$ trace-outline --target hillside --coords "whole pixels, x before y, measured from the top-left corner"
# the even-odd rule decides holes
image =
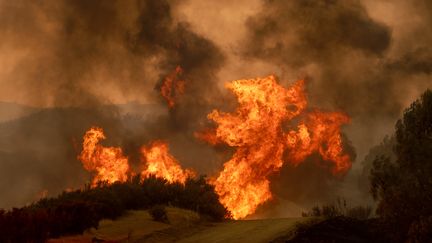
[[[129,236],[129,242],[216,242],[268,242],[281,236],[290,231],[297,222],[301,222],[305,220],[304,218],[292,218],[249,220],[229,221],[217,223],[202,221],[199,220],[199,216],[194,212],[182,209],[169,207],[167,211],[170,224],[153,221],[147,211],[130,211],[124,216],[115,221],[109,220],[103,220],[100,224],[99,229],[92,229],[79,236],[75,236],[63,237],[59,239],[51,239],[49,243],[57,243],[90,242],[95,238],[109,242],[127,242]]]
[[[96,125],[106,127],[107,134],[110,138],[107,144],[117,144],[128,143],[133,145],[133,139],[145,139],[145,117],[151,114],[155,116],[163,114],[157,105],[142,105],[133,103],[116,106],[105,106],[89,108],[50,108],[38,110],[27,109],[28,114],[1,122],[3,118],[7,115],[5,111],[10,111],[7,116],[11,119],[14,112],[18,109],[17,105],[0,103],[0,182],[0,190],[2,194],[0,201],[0,208],[18,207],[36,200],[42,194],[55,195],[68,188],[78,188],[89,180],[89,176],[76,157],[81,148],[82,136],[89,127]],[[125,133],[136,135],[136,137],[130,138]]]
[[[0,102],[0,123],[12,120],[21,118],[36,112],[40,110],[39,108],[32,107],[18,104],[14,103],[4,102]]]

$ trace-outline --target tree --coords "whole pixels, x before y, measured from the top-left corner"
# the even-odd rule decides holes
[[[428,90],[405,111],[402,119],[398,120],[396,127],[396,144],[394,148],[394,152],[396,156],[396,160],[392,161],[389,157],[383,156],[377,157],[374,162],[371,172],[371,191],[373,196],[378,202],[377,214],[389,225],[395,228],[394,234],[395,240],[404,240],[410,230],[410,235],[415,234],[411,231],[416,224],[427,222],[423,218],[432,216],[432,91]]]

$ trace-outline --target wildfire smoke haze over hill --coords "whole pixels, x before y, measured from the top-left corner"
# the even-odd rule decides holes
[[[432,32],[432,1],[418,0],[316,0],[241,0],[237,1],[163,0],[49,0],[41,1],[19,0],[0,0],[0,193],[0,208],[6,209],[32,203],[42,190],[49,197],[59,194],[67,188],[80,188],[86,183],[127,181],[134,175],[163,177],[170,181],[184,183],[188,176],[206,176],[235,218],[296,217],[307,208],[330,201],[339,196],[359,204],[369,203],[373,198],[358,191],[359,183],[368,191],[368,177],[361,174],[365,167],[361,163],[372,146],[378,144],[386,134],[392,134],[395,123],[406,107],[428,88],[432,88]]]
[[[258,206],[271,199],[269,175],[280,170],[284,162],[298,165],[313,153],[319,153],[326,162],[333,164],[331,172],[335,175],[343,175],[351,168],[351,161],[349,155],[344,152],[340,131],[341,125],[349,122],[349,118],[342,113],[334,112],[324,112],[317,110],[308,111],[303,79],[299,81],[287,89],[279,85],[274,76],[270,77],[232,81],[225,86],[236,95],[239,105],[235,113],[226,113],[215,110],[208,114],[208,118],[217,124],[217,128],[198,137],[214,144],[214,138],[236,149],[231,159],[224,164],[223,169],[216,178],[210,179],[220,197],[221,203],[226,206],[234,219],[243,218],[255,212]],[[117,181],[125,181],[127,171],[129,167],[127,158],[123,156],[121,148],[103,147],[98,144],[99,140],[105,138],[100,128],[92,128],[84,135],[83,150],[79,157],[87,170],[93,170],[97,172],[93,180],[94,184],[105,179],[109,183]],[[144,146],[140,149],[144,159],[144,169],[140,173],[144,178],[150,175],[166,179],[167,181],[184,183],[187,178],[196,175],[192,170],[183,170],[176,159],[169,153],[167,143],[160,141],[154,141],[148,146]],[[287,130],[283,128],[284,123],[288,123],[296,117],[300,118],[298,125],[289,123]]]

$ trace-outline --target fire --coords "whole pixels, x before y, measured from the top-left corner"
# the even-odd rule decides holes
[[[134,173],[130,171],[127,157],[123,155],[121,148],[113,147],[104,147],[98,143],[105,138],[102,128],[93,127],[85,133],[83,140],[83,149],[78,159],[82,161],[83,165],[86,170],[96,172],[92,184],[95,185],[99,182],[103,181],[109,184],[118,181],[125,182],[128,178],[128,174],[133,175]],[[177,160],[169,153],[169,149],[167,143],[160,141],[154,141],[148,146],[143,146],[141,150],[145,164],[145,169],[139,173],[145,178],[150,175],[166,179],[169,183],[179,182],[184,184],[187,178],[195,176],[195,173],[191,170],[183,170]]]
[[[195,173],[191,170],[183,170],[178,162],[169,152],[168,144],[162,141],[154,141],[148,146],[142,147],[141,152],[143,156],[143,160],[145,161],[145,169],[141,173],[144,179],[150,175],[166,179],[169,183],[178,182],[184,184],[187,178],[195,176]]]
[[[335,175],[344,173],[351,168],[351,164],[350,157],[343,152],[342,140],[340,130],[341,125],[350,122],[349,118],[345,115],[337,112],[326,112],[314,111],[314,112],[307,114],[306,121],[298,126],[298,132],[290,131],[287,135],[287,145],[289,149],[288,158],[292,163],[297,164],[301,163],[309,155],[316,151],[321,155],[324,160],[333,162],[334,166],[332,171]]]
[[[344,114],[335,112],[328,113],[319,111],[309,113],[305,111],[307,104],[304,88],[304,81],[300,80],[291,87],[286,89],[278,84],[274,76],[264,78],[237,80],[227,84],[226,87],[236,95],[239,105],[236,111],[232,113],[226,113],[215,110],[209,114],[208,118],[216,123],[217,127],[212,136],[207,132],[198,137],[212,143],[216,141],[221,141],[236,149],[232,158],[224,164],[223,171],[212,181],[223,205],[229,209],[234,219],[242,218],[254,212],[258,206],[272,198],[268,176],[282,167],[285,160],[295,164],[301,163],[306,157],[314,152],[318,152],[324,159],[334,164],[333,174],[345,173],[351,166],[350,157],[343,152],[340,131],[340,125],[349,122],[349,118]],[[301,121],[296,130],[284,131],[283,125],[295,117],[299,117]],[[283,158],[286,153],[288,158]]]
[[[214,129],[205,129],[205,130],[194,132],[194,137],[200,140],[206,141],[208,143],[212,145],[216,145],[220,143],[222,143],[221,142],[216,135],[216,130]]]
[[[111,183],[118,181],[124,182],[128,178],[127,174],[129,170],[128,158],[122,154],[122,148],[112,147],[105,147],[99,144],[100,141],[106,138],[103,132],[102,128],[93,127],[85,133],[83,140],[83,149],[78,158],[83,164],[83,165],[86,170],[95,172],[92,184],[95,185],[99,182],[104,181]]]
[[[222,112],[215,110],[206,116],[215,123],[215,127],[195,133],[196,137],[206,141],[213,145],[224,143],[236,149],[232,158],[224,163],[223,169],[217,176],[209,181],[213,185],[221,203],[230,211],[234,219],[243,218],[255,212],[258,206],[271,199],[269,175],[280,170],[284,163],[300,164],[309,156],[314,153],[318,154],[332,166],[332,174],[337,175],[344,175],[351,167],[350,157],[343,150],[341,131],[341,126],[350,122],[349,117],[339,112],[325,112],[318,110],[307,110],[307,101],[304,89],[304,80],[298,81],[289,88],[285,88],[278,84],[274,75],[263,78],[236,80],[225,86],[235,94],[239,104],[236,110],[231,113]],[[84,135],[83,150],[79,157],[86,170],[97,172],[93,180],[93,185],[100,181],[107,181],[111,183],[117,181],[126,181],[130,172],[127,157],[123,155],[121,148],[111,147],[104,147],[98,143],[105,138],[102,128],[93,127]],[[140,173],[143,178],[153,175],[165,179],[170,183],[179,182],[184,184],[187,178],[195,176],[195,172],[187,169],[183,170],[178,162],[169,152],[168,144],[163,141],[155,141],[146,146],[141,147],[141,151],[144,168]],[[161,92],[171,108],[175,105],[175,98],[184,91],[184,83],[178,80],[178,75],[182,72],[179,66],[175,72],[167,78],[161,88]]]
[[[169,107],[169,108],[173,108],[175,106],[176,102],[180,95],[184,93],[185,84],[185,80],[180,80],[179,77],[183,72],[182,68],[178,65],[175,70],[169,75],[165,78],[162,84],[160,92],[166,101]]]

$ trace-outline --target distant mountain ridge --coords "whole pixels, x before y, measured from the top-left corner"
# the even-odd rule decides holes
[[[21,118],[22,117],[29,115],[38,111],[42,108],[38,108],[9,102],[1,102],[0,100],[0,123],[3,122]]]
[[[33,108],[2,102],[0,108],[3,120],[0,121],[0,208],[18,207],[34,201],[40,192],[47,190],[49,195],[57,194],[67,188],[77,188],[89,181],[90,174],[84,170],[76,155],[80,152],[83,134],[92,126],[99,126],[105,129],[107,140],[102,143],[112,146],[134,146],[134,139],[145,139],[146,118],[166,114],[166,109],[158,105],[144,105],[135,103],[119,105],[106,105],[98,107],[86,108],[71,107],[67,108]],[[131,134],[137,136],[131,139]],[[139,140],[136,144],[143,144]]]

